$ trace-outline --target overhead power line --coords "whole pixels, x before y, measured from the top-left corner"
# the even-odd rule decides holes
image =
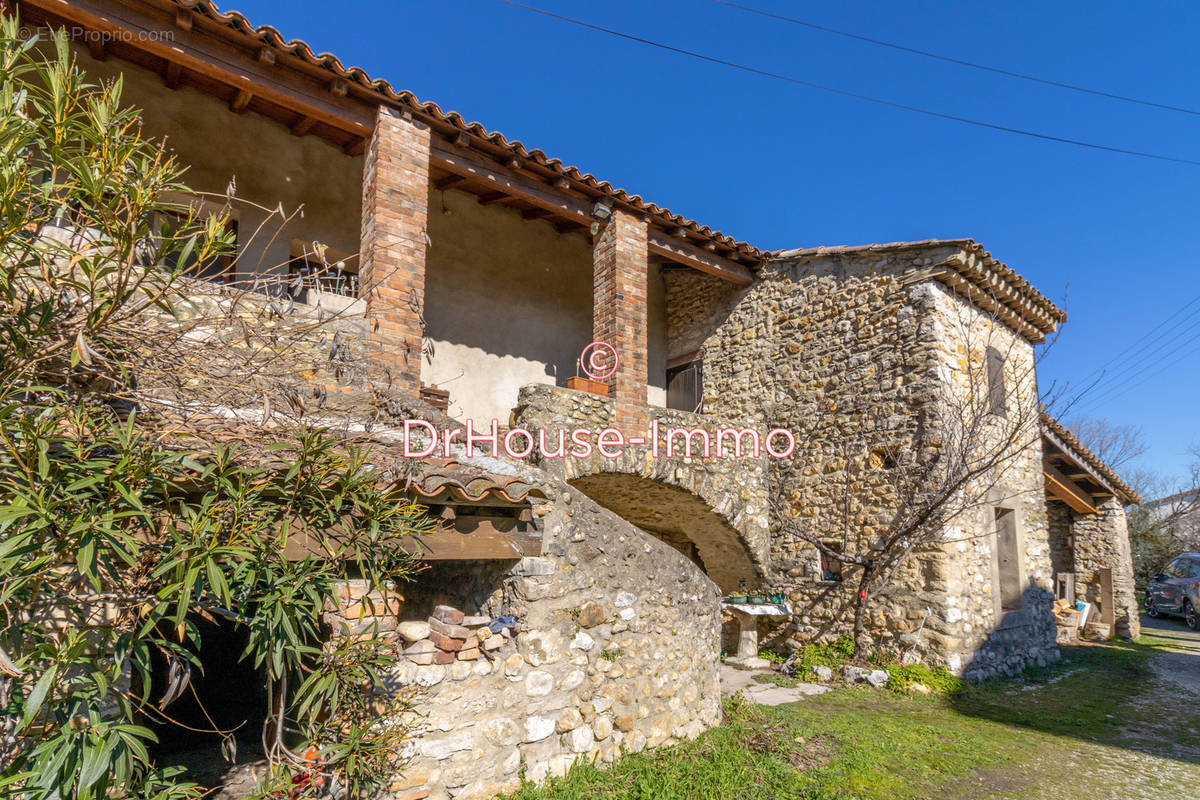
[[[1193,326],[1178,331],[1181,327],[1191,322],[1200,312],[1200,308],[1193,308],[1200,300],[1200,295],[1196,295],[1190,300],[1088,375],[1081,383],[1095,388],[1109,380],[1123,369],[1145,361],[1146,357],[1175,341]],[[1183,317],[1173,324],[1168,325],[1179,316]]]
[[[1096,150],[1200,167],[1200,161],[1110,146],[1026,130],[936,111],[841,89],[754,67],[590,23],[511,0],[499,0],[499,2],[534,13],[595,31],[689,57],[749,73],[893,108],[997,131]]]
[[[726,0],[713,0],[719,4],[761,16],[860,41],[944,62],[1050,86],[1145,106],[1199,116],[1200,110],[1156,102],[1066,83],[1010,70],[985,65],[873,38],[748,6]]]

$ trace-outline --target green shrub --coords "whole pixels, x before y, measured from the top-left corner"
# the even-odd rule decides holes
[[[771,650],[763,648],[759,650],[758,657],[769,661],[774,664],[784,663],[785,657]]]
[[[898,691],[905,691],[914,684],[921,684],[929,688],[934,695],[955,695],[962,691],[965,682],[942,667],[933,668],[920,664],[902,666],[893,664],[885,667],[889,675],[888,688]]]
[[[798,651],[794,662],[795,670],[794,674],[801,677],[810,677],[813,666],[821,666],[835,668],[850,661],[854,655],[854,642],[852,636],[844,635],[833,642],[821,643],[811,643],[804,646]]]

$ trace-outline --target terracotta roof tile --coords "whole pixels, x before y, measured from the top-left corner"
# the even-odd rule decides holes
[[[491,499],[498,499],[507,503],[523,503],[530,497],[545,498],[543,491],[518,477],[502,476],[456,461],[439,459],[421,462],[410,477],[408,488],[423,498],[431,499],[449,491],[458,501],[475,502]]]

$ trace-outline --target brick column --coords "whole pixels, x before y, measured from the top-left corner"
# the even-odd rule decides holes
[[[421,318],[424,304],[427,212],[429,184],[430,134],[428,127],[393,109],[381,106],[377,113],[375,128],[364,156],[363,201],[360,244],[360,280],[372,329],[378,369],[371,371],[400,392],[416,397],[420,386],[422,337]]]
[[[614,209],[609,220],[601,222],[594,238],[593,315],[594,339],[614,345],[619,355],[619,367],[609,382],[610,394],[615,399],[616,426],[627,435],[646,436],[648,422],[647,405],[647,305],[648,271],[647,222],[621,210]]]

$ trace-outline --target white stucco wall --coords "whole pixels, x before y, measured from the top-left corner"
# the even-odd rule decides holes
[[[363,158],[348,156],[338,148],[315,136],[294,137],[285,126],[253,113],[235,114],[219,99],[190,88],[168,89],[159,75],[116,59],[96,61],[83,46],[74,48],[80,66],[93,81],[109,80],[123,74],[123,101],[142,110],[143,132],[151,138],[165,137],[168,146],[189,169],[182,180],[196,191],[224,194],[231,178],[236,179],[236,196],[270,209],[282,204],[285,214],[304,208],[284,226],[277,216],[256,232],[268,215],[247,203],[233,203],[238,225],[239,251],[239,277],[285,268],[291,254],[291,240],[317,241],[350,255],[359,251]]]
[[[485,426],[495,417],[505,426],[521,385],[536,383],[564,386],[568,377],[577,374],[577,358],[592,336],[592,247],[586,235],[560,233],[548,222],[523,219],[516,210],[478,204],[473,194],[430,189],[425,314],[433,356],[422,361],[422,381],[451,391],[451,415]],[[168,89],[159,75],[114,58],[100,63],[80,46],[75,55],[91,79],[98,81],[124,76],[124,102],[142,109],[145,134],[163,138],[188,170],[183,181],[197,191],[223,195],[231,179],[236,179],[236,196],[250,202],[233,203],[239,230],[239,277],[286,268],[293,241],[320,242],[341,253],[358,254],[363,161],[314,136],[294,137],[286,127],[253,113],[234,114],[223,101],[190,88]],[[665,287],[658,265],[651,265],[648,278],[649,402],[665,405],[666,338]],[[281,204],[287,214],[303,207],[285,226],[277,217],[258,229],[268,215],[253,205],[274,208]]]
[[[484,428],[494,419],[506,426],[520,387],[531,383],[565,386],[567,378],[576,374],[580,352],[592,339],[592,247],[585,235],[562,235],[548,222],[523,219],[518,212],[498,205],[481,206],[473,195],[453,190],[434,190],[430,193],[425,315],[433,356],[423,359],[422,381],[450,391],[450,414]],[[652,264],[648,290],[650,402],[661,406],[665,401],[665,288],[657,267]]]

